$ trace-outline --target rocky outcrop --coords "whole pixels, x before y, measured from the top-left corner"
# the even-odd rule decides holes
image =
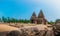
[[[35,26],[26,26],[22,27],[17,30],[13,30],[5,33],[4,32],[0,33],[0,36],[56,36],[60,36],[60,28],[59,30],[60,26],[58,25],[51,26],[49,25],[50,26],[44,25],[37,25]],[[7,35],[5,35],[5,34],[6,34]]]
[[[53,31],[54,29],[54,32],[55,36],[60,36],[60,24],[55,24],[54,27]]]
[[[14,31],[9,32],[5,35],[8,36],[20,36],[20,32],[16,30]]]
[[[39,28],[38,30],[39,25],[38,27],[30,27],[32,26],[28,27],[20,28],[19,31],[12,31],[8,33],[7,32],[7,36],[54,36],[54,34],[53,30],[48,30],[46,27],[45,29],[41,28],[43,29]],[[40,25],[40,27],[41,27],[41,26]],[[43,25],[43,27],[44,27],[44,26]],[[41,30],[40,31],[40,29],[41,29]]]

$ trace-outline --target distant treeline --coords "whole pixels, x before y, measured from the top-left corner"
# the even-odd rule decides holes
[[[0,18],[0,22],[9,23],[30,23],[30,20],[24,19],[18,19],[7,17],[7,18],[3,16],[4,17]]]
[[[7,17],[7,18],[3,16],[4,17],[0,18],[0,22],[9,23],[30,23],[30,20],[24,19],[18,19]],[[55,22],[51,21],[47,23],[49,24],[55,24],[56,22],[60,22],[60,19],[56,19],[56,21]]]
[[[53,23],[53,21],[48,22],[48,24],[55,24],[60,23],[60,19],[56,19]]]

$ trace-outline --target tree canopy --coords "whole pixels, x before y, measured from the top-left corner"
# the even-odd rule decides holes
[[[4,17],[0,18],[0,22],[9,23],[30,23],[30,20],[24,19],[18,19],[7,17],[7,18],[3,16]]]

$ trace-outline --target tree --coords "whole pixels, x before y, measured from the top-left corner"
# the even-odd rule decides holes
[[[0,22],[2,22],[1,18],[0,17]]]
[[[6,23],[7,21],[7,17],[6,19],[3,15],[2,20],[2,21]]]
[[[49,22],[47,23],[49,24],[54,24],[56,22],[51,21]]]
[[[24,23],[30,23],[30,20],[25,19]]]
[[[11,17],[5,18],[3,15],[2,20],[0,18],[0,22],[1,21],[5,23],[30,23],[30,20],[25,19],[21,19],[9,18]]]
[[[60,22],[60,19],[56,19],[55,24],[59,22]]]

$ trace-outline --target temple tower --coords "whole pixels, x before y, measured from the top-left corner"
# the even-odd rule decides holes
[[[38,18],[44,18],[44,15],[42,10],[41,9],[38,15]]]
[[[35,12],[33,12],[33,13],[30,20],[31,20],[31,23],[38,23],[35,21],[37,21],[36,17],[37,19]]]
[[[42,10],[41,9],[38,15],[37,24],[47,24],[47,20],[45,18]]]
[[[38,18],[35,13],[34,11],[32,15],[31,18],[31,23],[42,24],[48,24],[47,20],[45,18],[42,10],[41,9],[38,15]]]

